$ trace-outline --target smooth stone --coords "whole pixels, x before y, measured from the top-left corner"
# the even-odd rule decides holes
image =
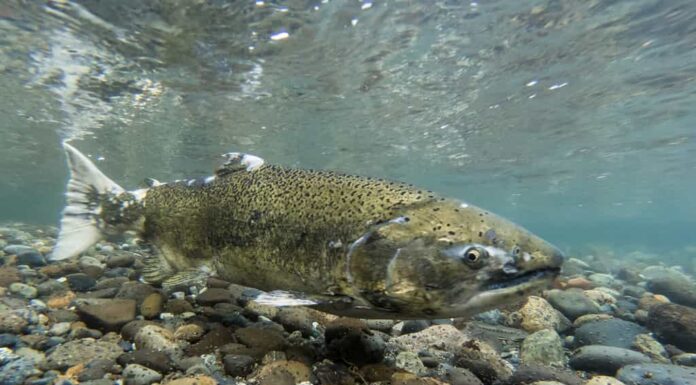
[[[664,347],[661,343],[656,340],[649,334],[640,334],[636,336],[633,342],[633,347],[638,351],[644,354],[654,361],[664,363],[669,363],[669,360],[667,358],[667,353]]]
[[[566,385],[583,385],[584,381],[572,372],[567,370],[564,370],[543,365],[528,365],[524,364],[519,366],[512,376],[504,381],[501,381],[501,384],[508,385],[529,384],[538,381],[556,381]]]
[[[599,273],[589,274],[588,279],[592,282],[597,286],[612,287],[621,286],[616,282],[618,282],[616,278],[609,274]]]
[[[575,342],[578,346],[591,345],[602,345],[618,347],[628,349],[632,347],[635,337],[639,334],[646,333],[646,330],[641,326],[632,322],[616,319],[610,319],[585,323],[575,331]]]
[[[84,292],[88,291],[92,289],[96,286],[96,280],[88,275],[83,273],[74,273],[68,275],[65,277],[70,288],[77,292]]]
[[[47,357],[46,365],[47,369],[63,370],[81,363],[84,363],[94,359],[102,359],[114,361],[123,353],[122,349],[117,343],[90,339],[80,339],[69,341],[56,347]]]
[[[235,338],[233,334],[229,329],[222,327],[218,327],[213,329],[206,334],[197,342],[191,345],[186,348],[186,354],[193,356],[199,356],[205,354],[213,353],[217,349],[226,344],[235,342]]]
[[[568,290],[564,291],[556,290],[551,290],[548,295],[548,300],[551,305],[562,313],[571,320],[573,320],[583,315],[587,314],[600,313],[600,306],[582,293],[582,291],[576,290]]]
[[[17,343],[21,342],[20,341],[19,337],[14,334],[8,333],[4,333],[0,334],[0,347],[14,347]]]
[[[100,379],[104,377],[105,375],[111,371],[115,363],[115,362],[111,360],[101,359],[97,359],[89,361],[85,366],[83,370],[78,374],[77,378],[81,382]]]
[[[69,332],[71,328],[71,323],[69,322],[60,322],[53,324],[49,330],[49,333],[55,336],[61,336]]]
[[[136,301],[139,306],[144,300],[148,296],[156,291],[156,289],[149,285],[144,283],[138,282],[130,281],[123,284],[114,298],[127,299],[131,299]]]
[[[3,248],[3,252],[7,255],[17,255],[28,252],[37,252],[35,249],[29,246],[17,244],[12,244]]]
[[[17,282],[13,283],[9,286],[9,291],[14,294],[18,295],[26,299],[32,299],[38,297],[38,291],[35,287],[22,283]]]
[[[265,352],[276,350],[282,351],[286,345],[286,341],[280,332],[270,329],[265,329],[249,327],[237,329],[234,334],[239,342],[251,348],[256,348]]]
[[[128,364],[124,369],[122,373],[126,385],[149,385],[160,380],[162,377],[162,375],[156,371],[141,365],[137,364]]]
[[[94,289],[98,290],[110,288],[119,288],[125,283],[129,281],[127,277],[116,277],[112,278],[104,278],[98,281]]]
[[[581,275],[588,271],[591,271],[592,269],[589,264],[583,261],[576,258],[567,258],[564,262],[561,268],[562,274],[566,276]]]
[[[106,261],[106,265],[108,268],[125,267],[129,267],[134,264],[136,259],[134,255],[130,253],[117,253],[119,254],[114,254],[110,256]]]
[[[7,287],[11,284],[15,282],[21,282],[21,277],[18,269],[14,267],[7,266],[5,267],[0,267],[0,287]]]
[[[76,308],[80,317],[89,327],[107,331],[118,331],[129,322],[135,319],[136,311],[136,301],[128,299],[90,299],[81,301]]]
[[[40,296],[49,296],[53,294],[61,293],[65,292],[69,290],[69,286],[65,282],[61,282],[53,279],[48,280],[38,284],[36,287]]]
[[[18,265],[27,265],[31,267],[41,267],[46,265],[46,260],[42,254],[35,250],[31,249],[17,254],[17,258],[16,263]]]
[[[193,312],[194,308],[189,302],[183,299],[170,299],[165,303],[164,310],[169,313],[176,314],[180,314],[188,312]]]
[[[205,329],[199,325],[195,323],[185,324],[177,328],[174,333],[175,338],[186,341],[190,342],[197,341],[205,334]]]
[[[356,381],[353,374],[348,369],[345,365],[333,363],[329,361],[324,361],[313,366],[313,372],[318,385],[355,385]]]
[[[40,372],[37,368],[33,360],[29,358],[20,357],[5,361],[0,363],[0,384],[5,385],[22,385],[26,378],[31,376],[40,374]]]
[[[272,362],[262,367],[259,372],[258,377],[261,383],[271,384],[272,382],[268,381],[269,378],[275,377],[275,372],[284,371],[290,374],[293,380],[293,384],[297,384],[309,381],[311,374],[311,368],[302,362],[281,360]]]
[[[616,378],[625,383],[631,385],[692,385],[696,384],[696,368],[672,365],[668,364],[639,364],[635,365],[629,365],[622,368],[616,373]]]
[[[661,304],[652,307],[649,311],[647,325],[657,336],[663,340],[689,352],[696,352],[696,309],[689,307],[676,304]]]
[[[588,345],[580,348],[575,353],[570,359],[569,364],[573,369],[608,374],[615,374],[617,370],[626,365],[650,362],[650,358],[641,353],[627,349],[609,346],[597,345]]]
[[[163,308],[164,298],[160,293],[155,292],[145,297],[143,301],[140,306],[140,313],[144,318],[150,319],[158,317],[161,312]]]
[[[588,323],[597,321],[613,319],[614,317],[608,314],[590,314],[582,316],[576,318],[573,322],[573,327],[577,329],[583,325]]]
[[[232,295],[227,289],[219,288],[209,288],[201,293],[196,297],[196,301],[200,304],[204,306],[209,306],[224,302],[232,302]]]
[[[672,359],[673,363],[677,365],[696,367],[696,353],[684,353],[673,356]]]
[[[461,368],[454,367],[449,365],[443,365],[444,369],[443,380],[452,385],[483,385],[480,379],[468,370]]]
[[[247,355],[226,354],[223,359],[223,363],[224,369],[226,374],[233,377],[243,377],[248,375],[253,370],[255,363],[255,359]]]
[[[430,322],[423,320],[407,320],[406,322],[405,320],[401,329],[401,335],[416,333],[426,329],[430,326]]]
[[[158,326],[160,325],[152,321],[146,320],[133,320],[124,325],[121,329],[121,335],[124,340],[128,341],[132,341],[139,330],[143,327],[147,325],[154,325]]]
[[[159,351],[155,351],[147,349],[138,349],[131,352],[125,353],[118,357],[117,362],[123,366],[135,363],[154,370],[161,373],[168,373],[174,369],[174,364],[167,354]]]
[[[559,335],[552,329],[544,329],[536,332],[528,336],[523,342],[520,352],[520,358],[522,363],[529,364],[544,364],[559,367],[564,367],[566,359],[562,341]]]
[[[558,332],[562,332],[566,330],[571,326],[570,321],[543,298],[535,296],[530,296],[525,303],[517,312],[520,317],[520,322],[519,326],[526,331],[530,332],[534,332],[545,329],[553,329]]]
[[[167,382],[166,385],[218,385],[218,381],[213,378],[209,376],[203,375],[196,375],[198,376],[180,378],[173,380]]]
[[[308,336],[319,337],[320,331],[313,325],[321,323],[322,319],[320,319],[321,315],[316,310],[304,307],[286,307],[282,308],[278,308],[275,320],[279,323],[284,326],[287,331],[291,332],[297,330],[299,330],[303,335]]]
[[[485,383],[490,384],[499,381],[504,381],[512,375],[513,371],[512,365],[501,358],[497,352],[491,347],[482,341],[471,341],[461,346],[457,352],[455,358],[456,366],[464,368],[470,371]]]

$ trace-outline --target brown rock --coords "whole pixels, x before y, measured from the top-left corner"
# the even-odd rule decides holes
[[[136,302],[131,299],[90,299],[78,304],[77,309],[78,313],[83,321],[90,327],[105,331],[118,331],[126,324],[134,319],[136,314]]]
[[[583,277],[577,277],[573,278],[570,278],[566,283],[566,287],[569,288],[578,288],[586,290],[594,287],[594,283]]]
[[[211,377],[203,375],[198,376],[181,378],[170,381],[163,383],[166,385],[218,385],[217,381]]]
[[[186,324],[181,326],[175,330],[174,334],[177,339],[185,340],[190,342],[199,340],[205,333],[205,330],[199,325],[194,323],[192,324]]]
[[[218,303],[225,302],[232,302],[232,296],[230,292],[226,289],[220,288],[209,288],[202,293],[196,297],[196,301],[200,304],[204,306],[211,306]]]
[[[311,369],[306,364],[296,361],[277,360],[279,361],[274,361],[263,366],[259,372],[258,377],[262,382],[264,378],[272,377],[275,373],[284,371],[290,374],[293,379],[293,384],[309,381],[311,373]]]
[[[13,283],[20,282],[21,280],[18,269],[14,267],[0,267],[0,286],[5,287],[9,287],[9,285]]]
[[[236,330],[234,334],[241,343],[249,347],[261,349],[266,352],[274,350],[283,350],[286,344],[285,340],[281,333],[272,329],[265,329],[248,327]]]
[[[391,384],[394,385],[446,385],[448,384],[437,379],[430,377],[419,377],[411,373],[394,373],[391,378]]]
[[[159,293],[155,292],[156,293],[152,293],[146,297],[144,299],[140,306],[140,314],[144,317],[150,319],[158,317],[162,310],[164,301],[164,297]]]
[[[690,307],[667,303],[653,306],[649,311],[647,326],[652,330],[663,340],[689,352],[696,352],[696,309]]]
[[[236,341],[232,333],[229,329],[222,327],[217,327],[206,334],[198,342],[191,345],[186,349],[186,353],[191,356],[197,356],[214,352],[217,349],[226,344],[236,342]]]
[[[545,299],[535,296],[530,296],[523,307],[519,309],[518,313],[521,319],[520,326],[525,330],[529,332],[534,332],[545,329],[553,329],[560,332],[567,329],[570,325],[570,321],[558,311],[551,306]]]
[[[193,312],[194,308],[189,302],[183,299],[172,299],[167,301],[165,305],[165,311],[174,314],[180,314],[186,312]]]
[[[374,364],[369,364],[361,367],[360,372],[362,376],[366,381],[371,382],[384,382],[389,381],[392,377],[392,375],[398,372],[403,372],[403,370],[391,367],[383,363],[378,363]]]

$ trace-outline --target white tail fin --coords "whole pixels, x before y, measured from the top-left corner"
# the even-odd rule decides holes
[[[54,260],[61,260],[76,256],[104,237],[99,222],[99,215],[102,209],[97,201],[99,194],[107,193],[120,194],[125,190],[107,177],[84,155],[67,143],[63,143],[67,158],[70,171],[70,179],[67,185],[66,199],[67,203],[62,215],[60,230],[57,243],[49,259]]]

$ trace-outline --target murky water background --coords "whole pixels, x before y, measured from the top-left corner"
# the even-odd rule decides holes
[[[66,139],[98,160],[100,168],[122,185],[133,188],[146,176],[166,180],[211,173],[223,151],[245,151],[288,166],[332,169],[409,181],[472,202],[517,221],[567,250],[649,250],[688,262],[696,257],[696,2],[690,0],[492,1],[226,1],[147,0],[143,1],[1,1],[0,12],[0,220],[57,224],[67,172],[59,142]]]

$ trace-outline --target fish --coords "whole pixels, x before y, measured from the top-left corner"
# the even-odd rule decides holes
[[[126,190],[103,174],[89,158],[67,143],[63,144],[70,173],[57,242],[48,259],[57,261],[78,256],[100,240],[129,231],[136,232],[152,252],[143,257],[142,281],[170,290],[189,287],[202,287],[210,276],[259,290],[253,301],[271,306],[307,306],[340,316],[386,319],[436,319],[466,317],[511,303],[548,288],[558,274],[565,256],[558,248],[513,222],[476,206],[404,183],[331,171],[289,168],[266,163],[261,157],[243,153],[227,153],[213,175],[165,183],[150,179],[144,188]]]

